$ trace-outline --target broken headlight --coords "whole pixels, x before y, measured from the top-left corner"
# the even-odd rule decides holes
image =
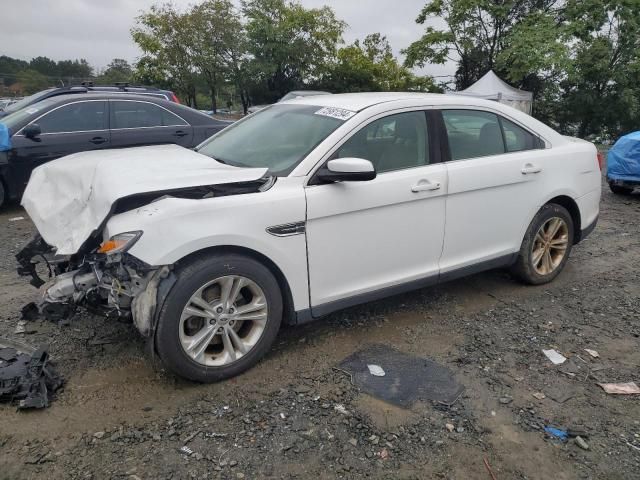
[[[142,235],[143,231],[135,231],[131,232],[125,232],[113,236],[108,240],[102,243],[97,251],[100,253],[112,254],[125,252],[133,246]]]

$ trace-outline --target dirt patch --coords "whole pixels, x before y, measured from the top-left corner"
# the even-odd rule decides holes
[[[0,334],[35,344],[46,343],[67,383],[50,409],[22,413],[7,405],[0,406],[0,479],[203,478],[306,478],[489,479],[485,457],[498,479],[640,479],[640,398],[606,395],[597,382],[640,381],[640,196],[620,197],[604,192],[600,224],[591,237],[575,248],[566,270],[553,284],[527,288],[513,281],[506,272],[494,271],[339,312],[315,324],[283,329],[272,352],[257,367],[237,378],[215,385],[196,385],[156,371],[146,358],[143,342],[133,327],[80,312],[66,328],[43,322],[30,323],[29,334],[14,334],[21,308],[36,292],[14,273],[13,255],[34,230],[29,220],[8,221],[25,213],[15,207],[0,214]],[[332,368],[366,344],[387,343],[406,353],[432,359],[450,368],[466,391],[452,407],[427,402],[402,410],[357,391],[345,374]],[[542,430],[548,425],[586,430],[588,451],[573,442],[559,443],[547,438]],[[540,351],[554,347],[569,359],[564,365],[553,366]],[[601,358],[592,358],[584,349],[597,349]],[[186,445],[192,454],[179,451]]]

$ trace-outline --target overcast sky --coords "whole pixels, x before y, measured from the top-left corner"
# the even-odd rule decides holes
[[[150,0],[0,0],[0,8],[2,19],[0,30],[0,54],[28,60],[36,56],[46,56],[55,60],[84,58],[95,68],[102,69],[114,58],[124,58],[133,63],[140,54],[129,33],[137,15],[159,1]],[[344,36],[347,44],[372,32],[380,32],[387,36],[396,53],[420,37],[425,27],[414,22],[425,0],[300,0],[303,5],[312,8],[328,5],[334,9],[338,17],[350,24]],[[453,65],[425,67],[424,73],[434,75],[451,75],[455,69]],[[173,4],[182,9],[198,1],[190,0],[173,0]]]

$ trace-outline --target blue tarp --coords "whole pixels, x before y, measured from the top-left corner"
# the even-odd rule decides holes
[[[607,178],[614,180],[623,180],[640,181],[640,130],[624,136],[619,139],[608,152],[607,163]]]
[[[6,151],[11,149],[11,142],[10,133],[8,127],[0,122],[0,151]]]

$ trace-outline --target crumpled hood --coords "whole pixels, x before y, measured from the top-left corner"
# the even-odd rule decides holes
[[[225,165],[206,156],[176,145],[157,146],[107,150],[78,153],[44,164],[33,171],[21,202],[45,241],[56,249],[59,255],[75,254],[97,228],[101,226],[111,211],[114,203],[119,199],[140,193],[160,192],[173,189],[251,181],[258,180],[268,172],[266,168],[241,168]]]

